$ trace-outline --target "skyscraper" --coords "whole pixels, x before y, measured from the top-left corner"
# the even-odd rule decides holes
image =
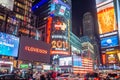
[[[92,43],[93,44],[95,49],[94,48],[96,55],[96,57],[99,53],[99,41],[98,30],[97,19],[96,4],[95,0],[72,0],[72,32],[75,34],[77,34],[75,35],[79,37],[83,36],[87,36],[91,39]]]
[[[46,43],[50,43],[52,44],[51,53],[52,54],[69,54],[69,47],[68,38],[70,34],[69,33],[71,26],[71,0],[38,0],[40,1],[35,4],[34,3],[32,9],[34,13],[38,16],[37,25],[37,29],[41,30],[43,34],[44,41],[48,42]]]
[[[0,31],[4,32],[18,36],[24,35],[22,36],[28,36],[34,38],[35,38],[36,34],[35,24],[34,17],[35,19],[35,15],[33,15],[31,10],[32,4],[32,0],[23,0],[25,1],[17,0],[1,0],[0,3],[1,3],[0,10],[1,8],[0,15],[0,25],[1,23]]]

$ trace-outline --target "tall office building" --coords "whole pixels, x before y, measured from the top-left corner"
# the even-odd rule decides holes
[[[70,34],[69,33],[71,26],[71,0],[40,0],[38,1],[39,2],[35,1],[32,7],[33,12],[38,16],[37,21],[37,29],[41,30],[43,35],[43,40],[47,42],[47,43],[51,43],[52,44],[51,53],[52,54],[65,54],[63,55],[69,54],[69,42],[68,44],[69,39],[70,38],[68,38]]]
[[[79,37],[83,36],[87,36],[91,39],[92,43],[94,45],[94,49],[97,57],[99,54],[99,44],[98,46],[99,42],[98,30],[97,21],[97,17],[96,8],[96,4],[95,0],[72,0],[72,30],[75,35]]]
[[[28,36],[34,38],[36,38],[36,34],[39,39],[40,37],[40,35],[37,35],[39,31],[36,30],[35,22],[36,22],[34,18],[36,18],[35,14],[34,16],[31,9],[32,5],[32,0],[4,0],[6,1],[2,0],[0,2],[1,3],[0,10],[1,8],[0,15],[0,25],[1,23],[0,31],[4,32],[18,36]]]
[[[46,33],[45,35],[46,31],[46,27],[47,21],[50,11],[51,4],[51,0],[35,0],[32,5],[32,9],[33,13],[37,16],[36,21],[36,28],[41,31],[42,35],[42,39],[40,40],[45,41],[46,39],[45,40],[46,36]]]

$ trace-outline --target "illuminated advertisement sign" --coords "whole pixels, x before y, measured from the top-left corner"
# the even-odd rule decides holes
[[[12,35],[0,32],[0,55],[10,56],[17,57],[18,55],[19,42],[19,38]]]
[[[62,58],[59,58],[59,66],[71,66],[72,64],[72,57],[66,57]]]
[[[92,59],[87,58],[83,58],[81,59],[82,61],[82,66],[76,67],[77,66],[73,66],[73,72],[76,73],[88,73],[90,70],[90,72],[93,71],[93,63]]]
[[[106,64],[106,54],[102,54],[102,64]]]
[[[120,62],[120,52],[118,53],[117,54],[119,60]]]
[[[45,62],[49,62],[50,60],[50,54],[49,56],[50,49],[50,45],[39,40],[31,39],[33,38],[24,37],[22,36],[20,40],[20,43],[19,56],[18,58],[21,60],[29,60],[36,61]]]
[[[101,39],[101,47],[103,48],[114,47],[119,45],[118,40],[118,36],[116,35],[114,36],[106,37]]]
[[[63,15],[64,15],[66,8],[67,7],[61,6],[58,14]]]
[[[110,63],[116,63],[117,61],[116,54],[107,54],[107,62]]]
[[[0,4],[5,7],[11,10],[13,10],[14,0],[0,0]]]
[[[29,66],[28,64],[20,64],[20,68],[22,69],[26,69],[30,67]]]
[[[44,71],[45,70],[50,70],[51,66],[49,65],[42,65]]]
[[[53,18],[52,30],[51,35],[51,42],[52,46],[51,50],[51,54],[70,54],[68,53],[69,47],[68,40],[68,36],[67,32],[68,34],[67,29],[67,25],[64,20],[64,18],[56,16],[56,17]]]
[[[101,33],[100,38],[111,36],[119,34],[118,33],[118,31],[113,31],[115,32],[105,33],[107,34],[102,34]]]
[[[73,59],[73,66],[76,67],[81,67],[82,65],[82,60],[80,56],[75,56],[74,54]]]
[[[99,34],[102,34],[115,31],[116,30],[118,30],[117,26],[116,23],[117,25],[116,21],[114,7],[113,2],[108,4],[107,4],[98,8],[97,9],[98,22],[99,28]]]
[[[112,0],[96,0],[96,5],[101,5],[107,3],[111,1],[114,1]]]
[[[70,8],[70,4],[69,6],[68,3],[63,2],[65,1],[59,0],[53,0],[53,4],[54,3],[58,5],[59,4],[65,6],[69,11],[71,7]],[[66,2],[67,2],[67,1],[66,0]]]
[[[64,2],[66,1],[58,0],[53,0],[52,4],[51,2],[50,11],[50,15],[52,16],[56,15],[54,16],[63,16],[68,19],[72,18],[71,17],[71,9],[70,11],[71,7],[70,6],[69,7],[70,3],[69,1]]]

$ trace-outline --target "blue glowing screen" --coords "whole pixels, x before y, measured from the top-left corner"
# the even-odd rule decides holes
[[[116,36],[114,36],[103,38],[101,40],[101,47],[103,48],[107,47],[111,47],[118,46],[119,45],[118,40],[118,36],[114,35]]]
[[[18,55],[19,42],[19,38],[12,35],[7,34],[0,32],[0,55],[10,56],[17,57]]]
[[[73,66],[80,67],[82,66],[82,60],[80,56],[73,56]]]

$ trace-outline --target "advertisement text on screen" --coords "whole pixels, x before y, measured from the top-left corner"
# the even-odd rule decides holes
[[[115,32],[105,33],[107,34],[102,34],[101,33],[100,38],[110,36],[118,34],[118,32],[116,31]]]
[[[47,54],[49,52],[46,50],[34,47],[29,46],[25,46],[25,50],[31,52],[39,53],[43,54]]]

